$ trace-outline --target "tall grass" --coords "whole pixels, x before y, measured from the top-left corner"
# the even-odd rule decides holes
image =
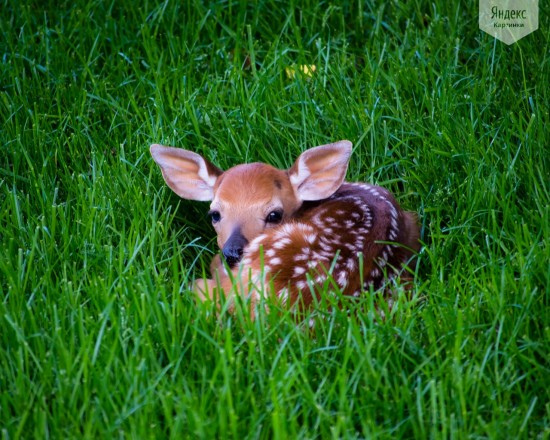
[[[477,4],[465,2],[313,2],[245,1],[133,2],[127,1],[19,2],[0,2],[0,424],[2,438],[444,438],[547,438],[550,434],[549,301],[550,249],[549,18],[540,4],[539,30],[508,47],[477,29]],[[378,293],[346,305],[357,312],[350,314],[322,300],[314,312],[317,324],[312,331],[281,310],[251,322],[244,314],[215,316],[209,306],[195,303],[187,288],[215,252],[213,232],[206,219],[207,205],[181,201],[167,189],[149,156],[148,145],[154,141],[198,151],[223,168],[247,161],[263,161],[285,168],[306,147],[346,138],[355,144],[348,180],[375,182],[392,190],[405,208],[420,212],[423,246],[412,296],[401,295],[386,320],[377,311],[385,306]],[[316,74],[287,77],[286,67],[315,64]]]

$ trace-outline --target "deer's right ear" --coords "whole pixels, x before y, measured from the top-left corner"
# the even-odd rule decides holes
[[[213,189],[216,181],[223,171],[212,164],[196,153],[179,148],[169,147],[155,144],[150,147],[151,155],[161,169],[163,177],[168,186],[177,194],[181,197],[185,199],[201,201],[209,201],[213,199],[214,195]]]
[[[343,183],[346,173],[352,149],[352,142],[345,140],[309,149],[300,155],[289,171],[290,181],[298,197],[303,201],[313,201],[327,198],[334,194]]]

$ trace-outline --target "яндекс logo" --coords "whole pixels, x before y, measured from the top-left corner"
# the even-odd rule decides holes
[[[479,7],[479,28],[508,45],[513,43],[538,29],[538,0],[480,0]]]

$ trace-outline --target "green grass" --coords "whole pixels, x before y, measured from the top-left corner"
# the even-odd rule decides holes
[[[1,438],[435,438],[546,439],[550,437],[550,296],[550,129],[550,19],[541,3],[538,30],[511,46],[504,45],[478,29],[477,2],[420,1],[372,3],[305,1],[301,5],[276,1],[148,2],[115,1],[21,2],[0,1],[0,426]],[[165,185],[147,150],[155,142],[184,147],[204,154],[222,168],[246,161],[263,161],[286,168],[303,148],[347,138],[355,144],[347,179],[382,184],[395,192],[403,206],[420,214],[423,244],[412,298],[400,296],[389,318],[382,320],[376,310],[385,304],[378,294],[347,305],[357,311],[352,318],[322,301],[313,313],[323,317],[312,332],[281,311],[250,322],[244,315],[214,317],[210,307],[195,304],[186,288],[214,252],[213,232],[206,219],[207,204],[180,201]],[[286,66],[316,64],[314,77],[287,78]]]

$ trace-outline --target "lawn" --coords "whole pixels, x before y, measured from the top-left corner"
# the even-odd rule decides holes
[[[550,31],[549,13],[540,1],[539,30],[508,46],[479,30],[477,2],[417,1],[340,2],[224,1],[150,2],[91,0],[26,2],[0,1],[0,425],[1,439],[36,438],[317,438],[550,439]],[[286,168],[305,148],[347,138],[355,145],[347,179],[384,185],[394,192],[404,208],[419,212],[423,245],[411,294],[401,294],[383,320],[384,297],[367,292],[360,301],[342,301],[342,310],[323,300],[312,311],[318,323],[312,331],[285,312],[262,314],[252,323],[243,313],[215,315],[211,306],[195,303],[187,285],[204,271],[215,250],[214,234],[206,216],[208,203],[182,201],[167,188],[147,149],[151,143],[179,146],[201,153],[223,169],[247,161],[262,161]],[[312,75],[300,73],[300,65],[316,66]]]

